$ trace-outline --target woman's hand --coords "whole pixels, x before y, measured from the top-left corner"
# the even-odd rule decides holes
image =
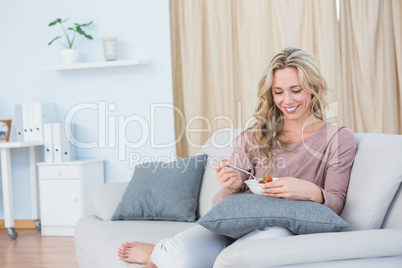
[[[238,175],[234,169],[228,166],[229,165],[229,161],[226,157],[222,157],[220,162],[215,166],[215,171],[216,169],[217,176],[216,176],[219,183],[222,187],[230,190],[235,193],[237,193],[241,191],[242,187],[242,180],[240,176]]]
[[[263,194],[267,196],[274,197],[282,198],[290,200],[304,200],[316,202],[321,204],[325,203],[321,189],[313,183],[300,179],[292,177],[282,177],[275,181],[266,183],[262,186],[262,190]]]

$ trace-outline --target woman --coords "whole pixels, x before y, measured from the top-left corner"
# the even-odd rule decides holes
[[[258,103],[255,115],[257,122],[253,127],[243,132],[239,137],[230,160],[223,157],[221,162],[216,166],[217,178],[222,188],[214,197],[213,204],[217,203],[227,196],[246,191],[247,187],[244,182],[249,176],[228,166],[230,163],[248,171],[260,178],[266,175],[280,179],[263,184],[263,193],[268,196],[293,200],[308,200],[322,204],[339,214],[342,210],[345,202],[351,167],[353,163],[356,149],[356,143],[352,132],[348,129],[324,122],[324,109],[326,105],[324,97],[328,90],[326,83],[320,73],[317,59],[309,53],[297,48],[286,48],[275,55],[268,66],[259,84]],[[212,267],[217,256],[227,246],[240,241],[294,235],[289,230],[279,227],[269,227],[251,232],[234,242],[232,239],[213,233],[199,225],[187,230],[171,238],[160,241],[156,245],[139,242],[124,243],[118,251],[118,259],[125,261],[146,264],[146,267]]]

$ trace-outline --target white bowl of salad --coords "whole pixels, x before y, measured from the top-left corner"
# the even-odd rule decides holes
[[[269,176],[267,176],[259,180],[254,179],[246,180],[245,182],[252,193],[256,194],[263,195],[262,191],[262,187],[265,183],[274,181],[278,179],[279,178],[273,178]]]

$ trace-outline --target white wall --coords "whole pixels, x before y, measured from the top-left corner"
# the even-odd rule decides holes
[[[151,133],[155,134],[155,142],[159,144],[174,143],[174,133],[173,110],[168,108],[159,108],[155,110],[155,130],[151,130],[151,104],[165,103],[172,104],[171,56],[168,0],[80,0],[41,0],[33,1],[24,0],[20,1],[0,1],[0,88],[2,96],[0,100],[0,119],[14,119],[14,104],[30,102],[54,102],[57,106],[57,117],[59,122],[63,122],[66,115],[71,109],[95,104],[98,110],[82,109],[75,113],[73,120],[77,127],[76,138],[82,142],[99,142],[97,147],[88,149],[78,148],[77,157],[81,159],[105,159],[105,179],[107,183],[130,180],[133,172],[130,162],[130,157],[141,157],[141,161],[163,158],[168,159],[175,156],[175,144],[161,149],[151,145]],[[58,27],[48,27],[49,22],[58,18],[70,18],[67,24],[75,22],[83,23],[95,20],[92,26],[86,32],[94,37],[92,41],[84,40],[79,48],[81,62],[104,61],[101,36],[119,36],[119,59],[150,59],[153,63],[148,66],[122,67],[98,69],[63,71],[42,71],[41,67],[61,63],[61,44],[55,43],[48,47],[48,42],[61,33]],[[30,207],[29,174],[27,149],[13,149],[11,155],[13,178],[14,219],[27,219],[31,218]],[[125,132],[124,139],[119,138],[118,117],[127,118],[143,118],[147,124],[145,128],[141,128],[138,120],[129,122],[126,127],[120,123],[120,134]],[[118,144],[126,139],[133,144],[141,140],[145,138],[145,144],[134,149]],[[111,136],[101,130],[100,126],[104,121],[107,127],[111,127],[114,119],[116,123]],[[2,197],[0,199],[0,218],[4,218]],[[116,110],[112,111],[108,110],[109,104],[115,104]],[[42,151],[38,157],[44,157]]]

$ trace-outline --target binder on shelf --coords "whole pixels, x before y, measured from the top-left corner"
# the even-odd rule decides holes
[[[33,134],[35,142],[36,141],[43,141],[44,139],[43,125],[49,123],[54,123],[56,120],[56,109],[55,104],[51,103],[34,103],[32,104],[33,108],[33,128],[34,134]]]
[[[21,103],[22,111],[22,119],[23,131],[24,141],[31,141],[33,140],[33,136],[32,139],[29,130],[29,112],[28,103],[23,103],[22,105]]]
[[[21,104],[17,104],[16,106],[15,104],[15,121],[16,137],[16,141],[21,142],[25,141],[24,140],[24,132],[22,114],[22,106]]]
[[[53,156],[54,162],[60,162],[62,161],[61,152],[61,124],[52,124],[53,142]]]
[[[70,139],[71,141],[71,136],[69,135],[75,133],[74,124],[65,124],[67,125],[62,125],[61,148],[62,160],[64,162],[72,161],[76,159],[76,153],[75,146],[71,144]],[[65,129],[68,127],[70,129]]]
[[[69,130],[73,130],[73,125],[69,124],[52,124],[53,138],[53,152],[54,162],[58,162],[71,161],[75,160],[75,146],[73,146],[70,142],[70,138],[67,134],[72,132]],[[67,129],[67,133],[66,135],[66,131]]]
[[[38,103],[27,103],[19,104],[15,105],[16,130],[17,132],[17,141],[44,141],[43,124],[56,122],[56,107],[54,103]]]
[[[47,162],[52,162],[54,161],[53,150],[53,137],[52,124],[44,124],[43,126],[43,130],[44,150],[44,161]]]
[[[29,141],[36,141],[34,129],[34,107],[33,103],[27,103],[28,115],[28,125],[27,123],[28,129],[28,133]]]

